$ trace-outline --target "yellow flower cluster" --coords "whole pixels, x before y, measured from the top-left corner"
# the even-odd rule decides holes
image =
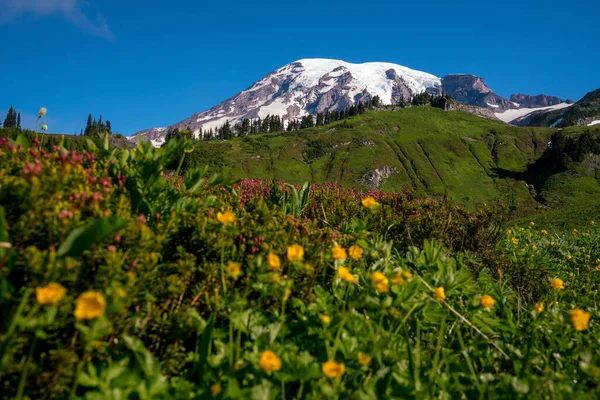
[[[233,278],[236,279],[242,274],[241,269],[241,267],[239,263],[231,261],[229,261],[226,269],[228,274]]]
[[[383,293],[385,293],[389,291],[389,282],[387,277],[382,273],[378,271],[375,272],[370,275],[370,278],[372,282],[375,286],[378,292]]]
[[[49,305],[56,304],[64,298],[66,294],[66,290],[61,284],[53,282],[45,286],[36,289],[36,298],[39,304],[44,305]]]
[[[358,355],[358,360],[361,365],[369,365],[371,361],[371,357],[369,355],[362,352],[359,352]]]
[[[236,218],[234,214],[230,211],[225,211],[224,213],[218,212],[217,215],[217,219],[222,225],[226,226],[235,222]]]
[[[395,276],[391,280],[393,284],[397,284],[400,285],[405,284],[406,280],[410,280],[412,278],[412,274],[410,272],[406,271],[397,271]]]
[[[563,280],[559,278],[555,278],[551,280],[551,285],[554,289],[561,290],[565,288]]]
[[[379,206],[380,204],[372,197],[368,197],[361,200],[362,204],[365,208],[367,208],[371,209]]]
[[[360,259],[362,258],[363,254],[363,249],[357,245],[353,245],[348,249],[350,257],[355,260]]]
[[[270,251],[267,258],[268,260],[268,264],[270,269],[279,270],[281,269],[281,261],[279,257],[275,254],[271,252]]]
[[[355,283],[356,279],[354,275],[350,273],[349,269],[345,267],[341,267],[337,269],[338,275],[341,279],[349,283]]]
[[[483,295],[480,302],[482,307],[486,310],[490,310],[495,304],[495,301],[491,296],[487,295]]]
[[[74,315],[77,320],[83,320],[99,318],[104,314],[106,307],[106,301],[102,293],[95,291],[89,291],[81,294],[76,300],[76,305]]]
[[[337,260],[346,260],[347,258],[347,254],[346,249],[338,245],[337,245],[332,248],[332,254],[334,259]]]
[[[270,372],[279,371],[281,368],[281,360],[273,351],[269,350],[265,350],[261,355],[258,362],[260,368],[266,372]]]
[[[327,377],[331,379],[337,378],[341,376],[345,373],[345,367],[344,363],[338,363],[332,360],[329,360],[323,364],[322,367],[323,374]]]
[[[287,250],[287,257],[290,262],[294,262],[301,261],[303,258],[304,254],[304,250],[302,246],[298,244],[294,244],[294,245],[288,247]]]
[[[569,311],[570,316],[573,327],[578,331],[582,331],[587,329],[591,315],[589,312],[584,311],[579,309]]]
[[[434,290],[434,296],[436,300],[441,301],[441,300],[445,300],[446,298],[444,287],[436,287]]]

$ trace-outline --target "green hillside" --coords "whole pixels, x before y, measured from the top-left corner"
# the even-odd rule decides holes
[[[586,125],[594,120],[600,120],[600,88],[588,93],[580,100],[570,107],[536,115],[531,120],[528,125],[531,126],[550,126],[554,124],[559,127],[579,126]]]
[[[521,177],[527,167],[542,155],[555,128],[521,128],[482,118],[460,111],[447,112],[432,107],[414,107],[395,111],[374,111],[330,125],[299,131],[252,135],[227,141],[200,142],[196,151],[187,160],[192,165],[210,164],[214,168],[221,168],[238,177],[275,177],[291,183],[336,181],[344,185],[363,186],[361,178],[377,169],[392,168],[395,172],[382,182],[379,188],[384,190],[413,189],[421,196],[440,196],[445,195],[465,205],[474,206],[500,199],[511,202],[517,201],[521,207],[530,208],[536,206],[534,195]]]

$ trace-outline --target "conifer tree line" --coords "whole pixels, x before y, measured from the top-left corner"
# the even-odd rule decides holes
[[[359,115],[369,110],[381,107],[381,101],[378,95],[365,102],[359,102],[356,104],[338,111],[317,112],[316,119],[311,114],[304,116],[300,119],[289,120],[286,126],[282,117],[275,115],[268,115],[263,118],[249,119],[245,118],[240,122],[233,125],[228,121],[222,126],[214,129],[201,130],[199,134],[200,140],[219,140],[230,139],[237,136],[244,136],[249,134],[290,131],[312,128],[312,127],[325,125],[354,116]],[[165,139],[165,143],[169,140],[178,137],[191,137],[191,132],[188,127],[183,129],[175,128],[169,128]]]
[[[282,117],[275,115],[268,115],[263,118],[250,119],[246,118],[232,126],[228,120],[223,126],[213,129],[200,130],[198,137],[202,140],[225,140],[240,136],[251,134],[299,130],[311,128],[317,126],[322,126],[351,117],[362,114],[367,111],[382,107],[380,96],[375,96],[365,102],[361,102],[341,110],[329,110],[317,113],[315,118],[310,114],[298,119],[288,120],[286,126]],[[431,106],[447,110],[450,105],[455,102],[451,96],[445,93],[436,96],[423,92],[414,96],[409,100],[402,100],[396,105],[403,108],[413,106]],[[171,139],[179,137],[185,137],[192,138],[192,133],[190,129],[169,128],[165,139],[165,143]]]
[[[112,127],[110,121],[103,122],[101,114],[97,121],[96,118],[92,118],[92,114],[89,114],[88,117],[85,129],[80,132],[80,135],[89,136],[102,135],[107,132],[112,135]]]
[[[21,129],[21,117],[20,112],[17,112],[12,105],[11,105],[9,109],[5,118],[2,126],[5,128],[15,128],[19,130]]]

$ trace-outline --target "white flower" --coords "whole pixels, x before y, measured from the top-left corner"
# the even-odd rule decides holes
[[[39,118],[43,117],[46,113],[47,111],[45,107],[42,107],[39,111]]]
[[[48,126],[44,124],[42,127],[42,130],[47,131],[48,127]]]

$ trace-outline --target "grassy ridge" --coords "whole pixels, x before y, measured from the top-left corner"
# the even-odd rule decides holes
[[[535,202],[524,182],[512,178],[523,171],[542,154],[550,137],[555,130],[546,128],[519,128],[474,116],[461,111],[445,112],[439,109],[427,107],[414,107],[398,111],[382,111],[372,112],[327,126],[287,133],[266,134],[237,138],[227,142],[204,142],[200,144],[198,163],[208,162],[239,177],[276,177],[290,183],[336,181],[344,185],[360,185],[359,179],[367,173],[385,166],[394,168],[397,172],[384,181],[380,188],[384,190],[414,189],[421,196],[447,196],[469,206],[476,206],[499,199],[513,198],[527,208],[535,207]],[[221,153],[217,160],[211,160],[211,155]]]

